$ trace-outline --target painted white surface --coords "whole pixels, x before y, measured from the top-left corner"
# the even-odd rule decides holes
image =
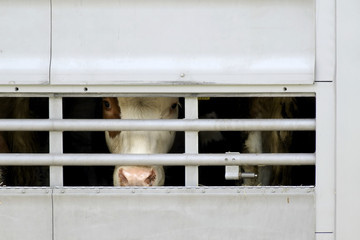
[[[0,0],[0,84],[45,84],[49,82],[50,50],[50,1],[46,0]]]
[[[319,83],[316,94],[316,217],[316,232],[321,234],[326,233],[334,233],[335,229],[335,84],[332,82],[327,82],[325,83]]]
[[[336,63],[336,15],[335,17],[336,8],[335,4],[336,0],[316,0],[316,56],[315,77],[316,81],[334,81],[335,77]]]
[[[303,240],[314,239],[315,222],[314,195],[314,188],[268,188],[264,187],[244,188],[239,187],[227,188],[202,188],[198,187],[190,188],[157,188],[152,188],[4,188],[0,188],[0,230],[2,239],[55,239],[123,239],[262,239],[286,239]]]
[[[307,240],[315,238],[315,222],[314,193],[312,188],[254,188],[250,189],[242,188],[201,188],[197,187],[175,188],[166,188],[76,189],[54,189],[54,228],[56,239],[121,239],[219,239],[240,239],[269,240],[278,239]]]
[[[51,190],[47,188],[39,189],[34,189],[8,188],[0,187],[0,238],[6,240],[20,239],[25,240],[47,240],[52,239],[52,205]]]
[[[360,196],[360,190],[359,181],[357,178],[360,167],[359,135],[360,133],[360,113],[357,109],[360,102],[360,30],[359,26],[360,18],[360,2],[356,0],[342,0],[337,2],[337,77],[336,81],[337,85],[337,104],[336,108],[337,114],[337,126],[336,134],[337,138],[336,147],[336,161],[337,165],[336,182],[336,239],[341,240],[358,239],[359,232],[360,206],[359,202]]]
[[[281,83],[312,83],[314,79],[315,51],[315,4],[313,0],[227,0],[221,1],[209,0],[205,1],[129,0],[108,0],[104,1],[94,0],[53,0],[53,32],[51,84],[101,84],[180,83],[230,83],[249,84],[260,83],[264,84]]]

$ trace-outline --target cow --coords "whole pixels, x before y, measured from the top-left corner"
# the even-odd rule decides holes
[[[178,113],[179,99],[174,97],[105,97],[103,100],[103,117],[106,119],[174,119],[178,118]],[[106,131],[105,134],[107,145],[111,153],[138,154],[144,154],[167,153],[173,144],[175,136],[175,131]],[[114,186],[160,186],[164,185],[165,178],[165,174],[163,166],[116,166],[113,175],[113,182]]]
[[[2,185],[23,186],[41,186],[48,185],[48,168],[44,167],[28,166],[29,167],[17,166],[4,166],[0,168],[0,181]],[[40,146],[36,133],[31,131],[4,131],[0,133],[0,153],[32,153],[39,152]],[[2,97],[0,100],[0,119],[23,119],[31,117],[30,102],[30,98],[22,97]]]

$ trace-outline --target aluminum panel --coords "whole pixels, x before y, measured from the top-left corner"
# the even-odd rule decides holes
[[[91,189],[61,188],[54,190],[54,225],[55,239],[139,239],[271,239],[315,239],[315,217],[314,188],[308,188],[220,188],[188,187],[186,188],[95,188]]]
[[[27,0],[0,0],[0,84],[44,84],[49,82],[50,50],[50,1],[46,0],[32,0],[31,2]]]
[[[335,24],[336,20],[335,14],[336,4],[336,0],[317,0],[316,3],[316,71],[316,81],[334,81],[335,77],[336,59],[336,28]]]
[[[20,239],[25,240],[47,240],[52,239],[52,205],[51,190],[48,188],[12,188],[0,187],[0,238],[5,240],[16,240]]]
[[[221,1],[211,0],[202,1],[148,0],[53,0],[53,23],[51,83],[56,84],[210,84],[307,84],[314,82],[315,48],[315,0],[225,0]]]
[[[358,238],[359,232],[360,206],[359,202],[360,196],[360,189],[357,178],[360,167],[359,137],[360,129],[360,112],[355,109],[356,104],[360,103],[360,96],[359,92],[360,86],[360,57],[360,29],[358,26],[360,19],[360,1],[354,0],[337,1],[337,53],[336,51],[337,61],[336,100],[336,195],[336,239],[341,240],[354,239]]]
[[[331,82],[326,83],[322,83],[322,88],[319,88],[316,94],[316,172],[316,185],[317,189],[316,193],[317,209],[316,208],[317,216],[316,232],[331,233],[335,232],[335,196],[336,192],[335,185],[335,147],[336,149],[335,140],[336,139],[335,130],[336,125],[335,118],[336,111],[335,104],[335,84]]]

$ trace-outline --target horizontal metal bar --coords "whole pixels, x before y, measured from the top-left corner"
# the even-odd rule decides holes
[[[92,119],[86,120],[72,119],[0,119],[0,131],[106,131],[151,131],[155,130],[168,131],[272,131],[276,130],[281,131],[315,131],[316,123],[315,119],[199,119],[172,119],[150,120],[118,120]]]
[[[203,93],[199,93],[187,92],[183,93],[179,92],[175,93],[171,91],[162,93],[156,92],[151,93],[149,92],[142,92],[140,93],[136,92],[132,93],[111,91],[100,92],[96,91],[90,92],[72,92],[66,91],[62,93],[58,92],[54,92],[54,90],[50,92],[30,92],[26,91],[21,93],[17,92],[1,92],[0,97],[209,97],[213,98],[222,97],[315,97],[315,92],[231,92],[217,92],[209,94],[208,92]]]
[[[199,94],[206,94],[207,96],[215,94],[228,94],[234,96],[240,96],[244,93],[258,93],[266,95],[274,94],[289,94],[293,93],[299,96],[309,96],[311,93],[313,97],[319,86],[325,83],[319,83],[299,85],[279,85],[275,84],[269,85],[261,85],[257,84],[251,85],[238,84],[234,85],[206,84],[191,83],[187,84],[174,84],[173,82],[161,85],[157,84],[138,84],[134,83],[130,85],[126,85],[118,83],[120,84],[102,85],[97,84],[95,85],[84,85],[76,84],[66,85],[46,84],[42,85],[38,84],[28,85],[1,85],[1,95],[11,96],[18,95],[23,96],[27,94],[49,96],[53,96],[80,95],[85,97],[88,96],[108,96],[111,94],[118,96],[155,96],[171,95],[182,96],[196,96]]]
[[[315,154],[310,153],[304,154],[232,154],[13,154],[0,154],[0,165],[5,166],[23,166],[27,165],[36,166],[104,166],[127,165],[144,165],[185,166],[197,166],[212,165],[216,166],[233,165],[315,165]]]

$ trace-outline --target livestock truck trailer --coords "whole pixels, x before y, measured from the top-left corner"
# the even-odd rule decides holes
[[[360,188],[356,177],[360,167],[358,143],[360,112],[354,108],[360,101],[360,35],[360,1],[354,0],[41,0],[0,0],[0,239],[55,239],[290,239],[343,240],[356,239],[360,215]]]

